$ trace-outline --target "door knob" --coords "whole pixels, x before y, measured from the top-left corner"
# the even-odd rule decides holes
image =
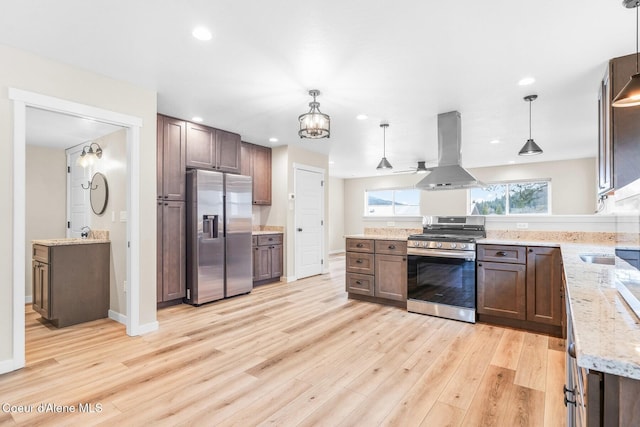
[[[304,230],[301,228],[297,228],[298,233],[299,232],[302,232]]]

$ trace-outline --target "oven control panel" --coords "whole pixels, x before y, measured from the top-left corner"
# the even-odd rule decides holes
[[[475,243],[448,242],[428,241],[410,240],[408,243],[408,247],[413,248],[438,249],[454,250],[458,250],[475,251]]]

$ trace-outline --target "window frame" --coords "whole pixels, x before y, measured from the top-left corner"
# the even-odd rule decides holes
[[[551,178],[539,178],[537,179],[524,179],[518,180],[496,181],[484,182],[485,186],[494,185],[506,185],[506,194],[505,213],[503,214],[476,215],[479,216],[506,217],[529,216],[537,216],[552,215],[552,182]],[[509,213],[509,185],[515,184],[538,183],[543,182],[547,183],[547,202],[548,210],[544,213]],[[472,214],[472,204],[471,191],[474,190],[470,188],[467,192],[467,214],[471,216],[476,214]]]
[[[414,220],[417,218],[422,218],[422,214],[420,212],[422,200],[422,191],[414,186],[402,187],[381,188],[369,189],[364,190],[363,218],[370,220],[381,220],[388,219],[405,220],[409,221]],[[386,191],[393,191],[393,201],[392,205],[393,209],[393,214],[389,215],[371,215],[368,211],[368,192],[383,192]],[[418,195],[418,214],[403,215],[397,214],[395,212],[395,191],[406,191],[408,190],[416,191]]]

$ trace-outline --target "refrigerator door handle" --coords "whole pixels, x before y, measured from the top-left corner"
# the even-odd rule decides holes
[[[218,224],[219,223],[218,219],[218,215],[203,215],[203,239],[215,239],[219,237]]]

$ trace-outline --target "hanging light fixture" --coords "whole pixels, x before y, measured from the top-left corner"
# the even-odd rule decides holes
[[[524,97],[525,101],[529,102],[529,138],[519,152],[519,155],[524,156],[543,154],[543,150],[535,143],[531,136],[531,104],[536,98],[537,100],[537,95],[529,95]]]
[[[102,158],[102,149],[98,143],[92,142],[89,146],[84,146],[80,155],[77,159],[76,164],[84,168],[94,164],[96,160]],[[96,148],[94,151],[94,145]]]
[[[629,81],[613,100],[612,105],[614,107],[631,107],[640,105],[640,74],[638,64],[638,58],[639,54],[638,45],[638,12],[640,4],[640,0],[624,0],[623,5],[627,8],[636,8],[636,73],[632,75]]]
[[[313,101],[309,103],[310,111],[299,116],[300,129],[298,133],[301,138],[317,139],[330,137],[330,117],[326,114],[322,113],[319,109],[320,104],[316,100],[316,96],[320,96],[320,90],[309,90],[309,95],[313,96]]]
[[[389,124],[387,123],[381,123],[380,126],[383,130],[383,156],[376,169],[380,170],[381,169],[391,169],[393,168],[389,161],[387,160],[386,155],[386,130],[389,126]]]

